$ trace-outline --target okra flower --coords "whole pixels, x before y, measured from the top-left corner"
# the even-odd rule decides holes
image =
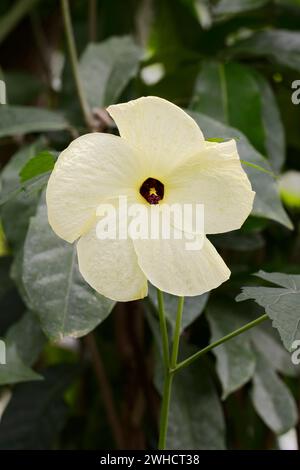
[[[147,295],[147,280],[160,289],[175,295],[186,296],[198,295],[217,287],[229,278],[231,272],[205,234],[222,233],[240,228],[251,211],[254,195],[249,181],[242,167],[234,140],[220,143],[207,142],[195,121],[181,109],[168,101],[157,97],[144,97],[127,103],[109,106],[108,110],[119,130],[120,136],[100,133],[90,133],[75,139],[60,155],[48,183],[47,200],[49,222],[56,234],[70,243],[77,242],[79,268],[86,281],[98,292],[114,300],[125,301],[143,298]],[[135,203],[143,204],[148,209],[154,206],[159,210],[161,204],[204,204],[204,231],[193,235],[201,241],[202,249],[190,251],[186,249],[184,238],[179,236],[169,239],[133,238],[100,240],[97,236],[96,229],[99,218],[96,208],[107,202],[114,204],[119,196],[126,196],[130,204]],[[173,230],[179,235],[186,227],[176,225]]]

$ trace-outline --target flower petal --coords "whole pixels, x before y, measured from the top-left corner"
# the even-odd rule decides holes
[[[101,240],[97,238],[95,225],[87,234],[81,237],[77,244],[77,248],[79,267],[80,272],[86,281],[98,292],[108,298],[118,301],[129,301],[144,298],[148,293],[147,280],[137,262],[137,258],[131,239],[124,240],[114,239]]]
[[[115,121],[121,136],[133,147],[140,151],[145,164],[148,168],[148,177],[162,178],[164,174],[198,152],[202,147],[204,143],[203,134],[194,120],[179,107],[161,98],[149,96],[140,98],[123,104],[113,105],[108,107],[108,111]]]
[[[138,239],[133,241],[138,258],[139,265],[146,276],[153,285],[164,291],[174,295],[183,296],[192,296],[199,295],[217,287],[228,279],[230,275],[230,271],[214,247],[205,236],[202,240],[198,235],[198,241],[203,243],[202,249],[196,250],[186,250],[186,239],[156,240],[144,240]]]
[[[231,140],[223,143],[207,143],[202,151],[181,166],[177,168],[169,175],[165,193],[165,202],[171,204],[177,203],[204,204],[204,231],[209,234],[226,232],[240,228],[250,213],[252,208],[255,194],[252,190],[249,180],[241,165],[235,141]]]
[[[96,133],[84,135],[74,140],[60,155],[48,183],[46,196],[49,222],[55,232],[63,239],[72,242],[89,229],[95,220],[97,205],[107,199],[122,195],[132,196],[135,187],[140,183],[138,161],[135,154],[124,141],[118,136]]]

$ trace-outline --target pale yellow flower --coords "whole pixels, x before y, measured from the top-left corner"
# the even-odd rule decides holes
[[[107,201],[112,202],[120,195],[127,196],[129,201],[142,203],[150,208],[155,204],[168,203],[192,204],[203,203],[205,211],[205,233],[209,235],[239,229],[251,211],[254,195],[249,181],[242,168],[234,139],[221,143],[206,142],[196,122],[180,108],[165,100],[157,97],[144,97],[127,103],[110,106],[108,111],[118,126],[120,136],[98,133],[83,135],[72,142],[60,155],[48,183],[47,200],[49,222],[56,234],[71,243],[77,240],[77,249],[80,271],[87,282],[101,294],[114,300],[125,301],[142,298],[147,295],[147,279],[155,286],[174,295],[191,296],[198,295],[217,287],[229,278],[230,271],[209,240],[201,232],[196,236],[203,241],[203,249],[195,251],[185,250],[185,239],[131,239],[99,240],[96,235],[97,207]]]

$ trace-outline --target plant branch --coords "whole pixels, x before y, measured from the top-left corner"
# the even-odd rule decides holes
[[[65,31],[67,42],[69,52],[73,75],[76,87],[78,97],[81,108],[85,122],[88,128],[92,130],[91,116],[90,109],[85,96],[80,77],[79,72],[77,54],[72,24],[69,5],[69,0],[61,0],[61,4]]]
[[[188,358],[178,364],[176,367],[172,368],[172,373],[176,372],[181,369],[188,366],[200,357],[211,350],[244,332],[250,329],[264,321],[269,318],[266,313],[251,322],[223,337],[197,352]]]

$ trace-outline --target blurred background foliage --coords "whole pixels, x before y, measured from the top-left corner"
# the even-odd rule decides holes
[[[231,279],[215,292],[186,300],[183,323],[182,352],[183,357],[241,326],[266,311],[274,322],[275,330],[269,321],[221,346],[175,377],[167,447],[174,449],[273,449],[283,444],[280,436],[290,431],[290,446],[299,436],[299,366],[293,366],[289,352],[292,339],[300,339],[299,261],[300,153],[300,105],[292,104],[292,82],[300,78],[300,0],[71,0],[70,5],[79,61],[80,74],[92,115],[92,130],[117,132],[105,111],[105,105],[146,95],[162,96],[188,110],[209,139],[236,138],[245,169],[257,194],[253,212],[240,231],[211,237],[232,271]],[[0,261],[0,334],[7,344],[7,365],[0,365],[0,449],[155,449],[157,444],[161,383],[161,357],[154,289],[145,301],[117,305],[95,293],[82,279],[77,267],[74,247],[57,238],[48,225],[43,190],[58,154],[73,138],[87,130],[80,110],[66,46],[60,2],[56,0],[2,0],[0,6],[0,77],[6,84],[7,104],[0,105],[1,206]],[[166,294],[166,307],[170,332],[174,329],[176,298]],[[248,286],[240,298],[257,300],[239,304],[234,300],[244,286]],[[277,276],[260,273],[259,278],[250,275],[260,270],[283,273]]]

